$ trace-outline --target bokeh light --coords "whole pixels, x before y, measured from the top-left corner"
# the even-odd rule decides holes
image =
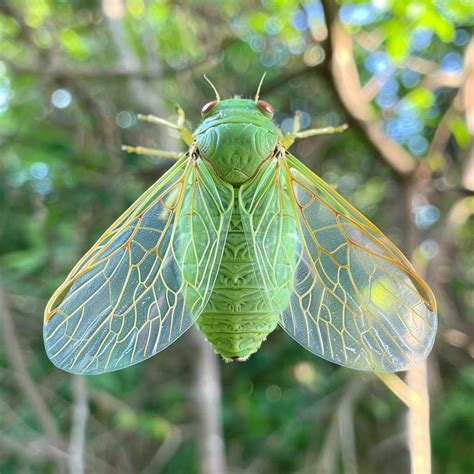
[[[51,97],[51,101],[53,105],[57,108],[62,109],[66,108],[70,105],[72,100],[72,96],[69,90],[65,89],[57,89],[52,93]]]
[[[36,162],[31,165],[30,170],[30,174],[32,178],[37,179],[43,179],[47,177],[49,172],[48,167],[45,163],[41,162]]]
[[[349,4],[347,5],[342,5],[339,12],[339,16],[344,23],[351,25],[366,25],[371,23],[375,20],[376,12],[371,4]]]
[[[121,128],[130,128],[134,126],[136,124],[137,120],[136,114],[134,114],[128,111],[120,111],[116,116],[116,124]]]

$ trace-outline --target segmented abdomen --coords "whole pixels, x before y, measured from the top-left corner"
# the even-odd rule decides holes
[[[206,307],[197,321],[197,325],[211,344],[216,352],[222,355],[225,359],[244,360],[259,349],[260,345],[277,326],[280,314],[287,306],[289,302],[289,285],[284,285],[265,298],[262,292],[254,270],[253,263],[245,236],[239,209],[238,198],[236,197],[228,235],[220,268],[213,291]],[[272,237],[288,239],[288,245],[293,248],[295,244],[293,239],[294,231],[289,220],[283,235]],[[282,281],[288,281],[289,272],[293,272],[292,268],[279,264],[278,269]]]

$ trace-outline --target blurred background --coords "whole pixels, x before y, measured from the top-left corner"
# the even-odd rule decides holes
[[[113,220],[171,165],[168,160],[122,154],[120,144],[138,144],[168,150],[183,150],[183,145],[170,130],[136,122],[136,113],[150,113],[175,121],[174,107],[178,102],[185,110],[191,127],[199,123],[201,106],[214,97],[202,76],[207,73],[223,96],[254,96],[261,74],[268,73],[260,96],[275,107],[275,120],[284,132],[291,130],[295,111],[301,110],[303,128],[349,123],[345,134],[304,139],[291,150],[379,226],[406,253],[434,290],[439,306],[440,326],[435,346],[427,365],[427,376],[417,381],[430,392],[432,465],[435,473],[465,474],[474,471],[474,152],[474,42],[471,35],[474,13],[473,0],[385,0],[357,1],[227,0],[156,0],[0,0],[0,473],[213,473],[410,473],[410,447],[406,406],[374,375],[343,369],[311,355],[278,330],[246,364],[224,364],[192,330],[162,354],[125,371],[87,378],[75,377],[54,368],[44,353],[42,341],[42,313],[48,298],[73,266]]]

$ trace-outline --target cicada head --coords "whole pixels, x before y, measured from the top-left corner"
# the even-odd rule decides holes
[[[210,162],[221,179],[233,185],[240,185],[254,176],[262,162],[273,155],[277,145],[279,135],[278,130],[272,120],[273,114],[273,109],[266,101],[235,98],[221,101],[217,100],[207,103],[202,110],[203,120],[194,134],[198,149],[203,158]]]

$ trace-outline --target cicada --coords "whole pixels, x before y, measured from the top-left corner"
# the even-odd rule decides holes
[[[168,347],[195,323],[217,353],[227,361],[246,361],[278,325],[307,350],[333,363],[359,370],[394,372],[410,368],[429,355],[436,333],[436,303],[431,290],[400,251],[382,232],[331,187],[287,151],[296,139],[343,130],[344,126],[301,131],[297,115],[293,132],[284,135],[274,123],[272,106],[257,95],[254,99],[236,98],[221,100],[215,88],[216,98],[202,107],[202,121],[193,133],[186,126],[181,108],[177,125],[150,115],[142,119],[175,128],[187,145],[186,153],[176,154],[138,147],[125,147],[128,151],[176,158],[176,163],[114,223],[76,265],[45,307],[44,342],[49,359],[59,368],[77,374],[98,374],[125,368],[146,359]]]

